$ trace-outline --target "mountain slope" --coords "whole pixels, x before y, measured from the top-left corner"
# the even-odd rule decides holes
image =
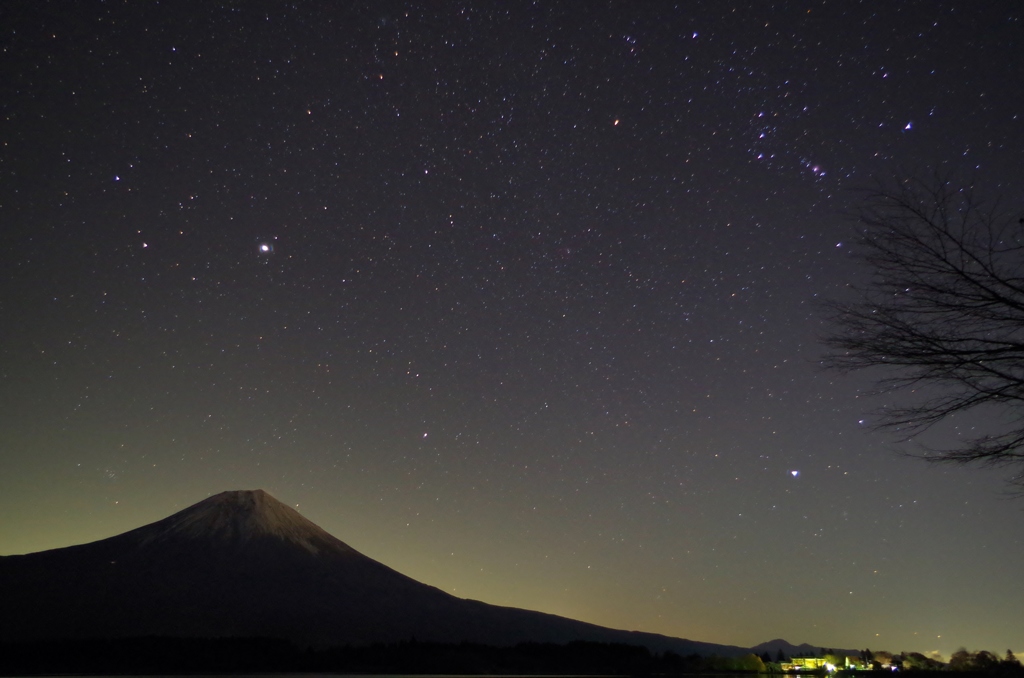
[[[645,645],[653,650],[735,656],[748,649],[610,629],[552,615],[457,598],[399,573],[363,555],[260,490],[221,493],[162,520],[99,542],[25,555],[0,558],[0,640],[158,636],[209,637],[272,637],[317,644],[359,644],[410,639],[444,642],[469,641],[503,646],[525,641],[562,643],[577,639]]]

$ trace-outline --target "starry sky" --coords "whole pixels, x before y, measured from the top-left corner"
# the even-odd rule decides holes
[[[104,538],[156,520],[222,490],[263,488],[358,550],[412,577],[463,597],[551,612],[600,624],[744,646],[778,637],[827,646],[950,653],[957,648],[1024,651],[1023,504],[1008,497],[1002,471],[934,466],[898,454],[907,448],[871,428],[871,376],[823,371],[824,301],[868,278],[849,246],[857,225],[850,217],[873,178],[948,172],[971,179],[985,197],[1020,203],[1024,138],[1024,6],[1008,1],[391,2],[96,1],[12,0],[0,12],[0,554],[26,553]]]

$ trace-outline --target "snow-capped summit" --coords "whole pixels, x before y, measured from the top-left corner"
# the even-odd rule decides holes
[[[353,549],[263,490],[226,491],[208,498],[167,518],[138,530],[141,545],[175,539],[215,539],[225,543],[241,544],[261,539],[274,538],[295,544],[314,554],[326,551],[356,553]]]

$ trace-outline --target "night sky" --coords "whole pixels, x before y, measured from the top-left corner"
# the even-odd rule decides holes
[[[930,465],[898,454],[910,448],[871,428],[871,375],[823,371],[824,301],[869,275],[853,255],[854,211],[872,178],[949,173],[972,180],[982,196],[1020,204],[1024,142],[1024,7],[1018,2],[750,2],[201,2],[12,0],[0,14],[0,554],[24,553],[96,540],[151,522],[223,490],[263,488],[358,550],[412,577],[463,597],[551,612],[599,624],[745,646],[778,637],[826,646],[950,653],[957,648],[1024,651],[1024,500],[1008,499],[1005,471]],[[954,421],[942,435],[970,434]]]

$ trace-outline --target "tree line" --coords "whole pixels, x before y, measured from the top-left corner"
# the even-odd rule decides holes
[[[565,644],[525,643],[504,647],[467,643],[405,642],[319,648],[303,647],[285,640],[261,638],[222,638],[216,639],[147,637],[106,640],[56,640],[8,643],[0,642],[0,676],[16,676],[74,674],[134,675],[159,674],[306,673],[492,675],[602,675],[665,676],[719,673],[782,673],[782,666],[790,660],[780,649],[774,657],[752,653],[738,657],[682,655],[673,652],[653,653],[644,647],[624,644],[577,641]],[[904,671],[947,670],[993,676],[1024,676],[1020,663],[1009,649],[1003,657],[987,651],[970,652],[961,648],[946,663],[912,652],[897,654],[864,650],[860,654],[864,667],[889,672],[892,665]],[[820,656],[836,666],[843,666],[845,657],[823,648]]]

